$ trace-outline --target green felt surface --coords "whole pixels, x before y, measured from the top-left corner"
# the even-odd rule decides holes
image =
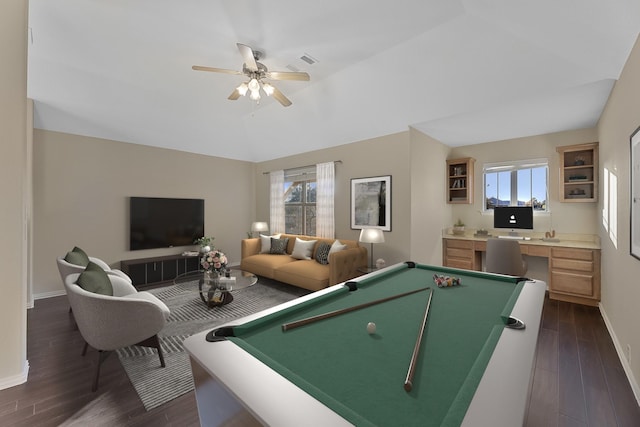
[[[514,279],[479,273],[419,265],[415,268],[399,267],[378,277],[359,280],[357,291],[340,290],[313,301],[235,328],[236,337],[230,339],[355,425],[413,425],[426,426],[459,425],[504,327],[503,312],[510,312],[522,286]],[[433,298],[411,393],[402,388],[425,310],[429,292],[421,292],[284,332],[281,327],[283,323],[359,304],[427,286],[433,288]],[[461,287],[438,288],[433,281],[434,273],[453,275],[462,279]],[[367,334],[367,322],[376,322],[377,334]]]

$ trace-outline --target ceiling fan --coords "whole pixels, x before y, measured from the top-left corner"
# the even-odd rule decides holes
[[[304,72],[292,72],[268,71],[267,67],[258,61],[262,56],[262,52],[254,50],[251,47],[237,42],[237,46],[244,60],[242,71],[194,65],[193,70],[223,73],[238,75],[246,75],[249,80],[242,83],[232,92],[228,98],[230,100],[236,100],[241,96],[245,96],[249,91],[251,99],[258,102],[261,98],[260,89],[268,96],[272,96],[285,107],[289,107],[292,103],[284,94],[271,84],[264,80],[268,79],[275,80],[286,80],[309,81],[310,77],[308,73]]]

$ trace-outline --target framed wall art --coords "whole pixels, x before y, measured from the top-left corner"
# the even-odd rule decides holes
[[[378,228],[384,231],[391,231],[391,175],[383,176],[351,179],[351,229],[374,228]]]

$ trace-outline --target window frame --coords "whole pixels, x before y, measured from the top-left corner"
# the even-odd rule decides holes
[[[312,202],[307,201],[308,183],[315,183],[316,193],[317,191],[317,186],[316,167],[313,167],[285,170],[284,179],[285,189],[283,193],[283,199],[285,211],[285,233],[294,234],[311,235],[315,235],[315,229],[312,234],[307,228],[308,221],[307,218],[307,207],[317,208],[317,193],[316,194],[316,201]],[[290,206],[300,207],[301,216],[300,220],[301,228],[301,233],[295,233],[287,229],[286,214],[286,208]],[[287,202],[286,199],[290,190],[300,184],[302,187],[300,202]],[[288,187],[286,185],[290,183]]]
[[[487,207],[487,173],[510,172],[510,197],[509,206],[517,206],[512,201],[517,200],[518,192],[517,177],[518,171],[525,170],[530,170],[543,167],[545,168],[545,192],[544,209],[534,209],[534,214],[545,213],[550,213],[549,192],[549,159],[545,158],[538,158],[534,159],[530,159],[511,161],[484,163],[482,169],[482,195],[483,199],[482,206],[482,214],[493,212],[493,208]],[[534,187],[532,181],[531,187]],[[533,194],[530,196],[533,198]]]

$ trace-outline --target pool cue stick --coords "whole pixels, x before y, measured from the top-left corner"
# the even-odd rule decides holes
[[[283,324],[281,329],[284,331],[290,330],[302,326],[332,317],[385,302],[429,289],[429,287],[426,287],[396,295],[379,299],[358,305],[337,310],[318,315],[313,316],[296,321]]]
[[[410,363],[406,379],[405,378],[404,389],[409,393],[412,389],[412,384],[414,375],[421,342],[423,336],[427,321],[433,291],[431,288],[430,291],[422,324],[418,335]]]

